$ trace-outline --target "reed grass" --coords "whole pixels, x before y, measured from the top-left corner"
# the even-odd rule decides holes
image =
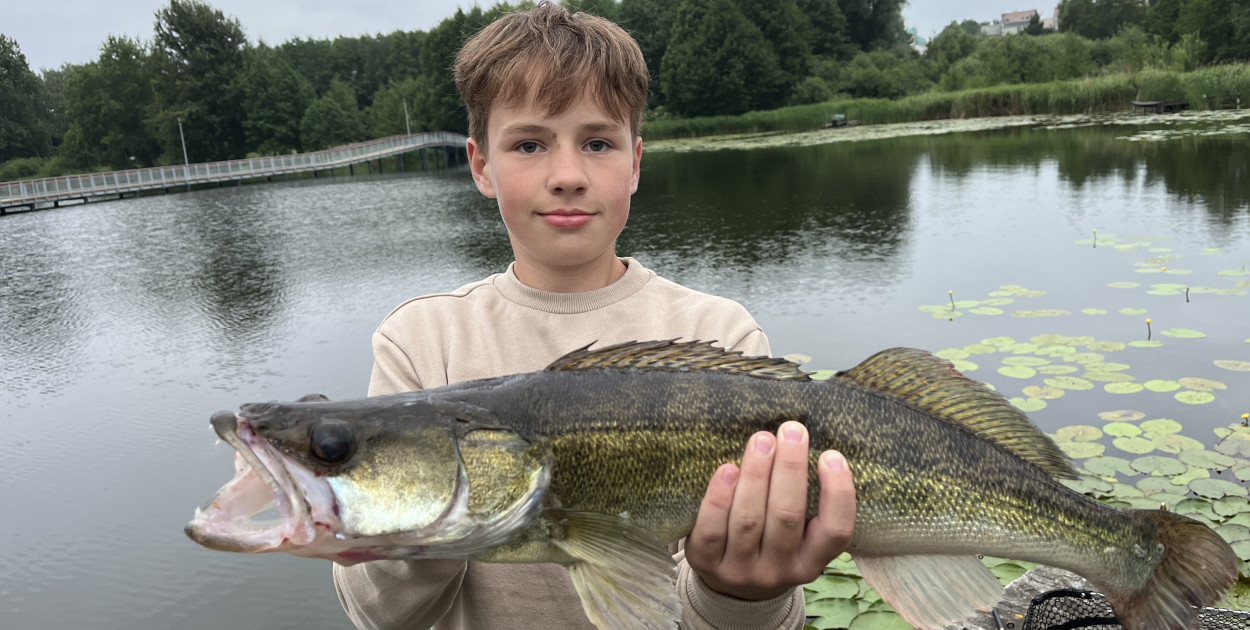
[[[642,132],[645,139],[662,139],[727,134],[806,131],[818,128],[834,113],[863,124],[876,124],[993,116],[1018,115],[1104,113],[1130,110],[1132,100],[1187,100],[1191,109],[1207,109],[1250,104],[1250,64],[1227,64],[1185,73],[1154,69],[1047,83],[1006,85],[950,92],[934,91],[893,100],[843,98],[825,102],[729,116],[653,120],[644,124]]]

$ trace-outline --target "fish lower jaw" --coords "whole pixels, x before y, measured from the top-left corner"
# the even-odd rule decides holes
[[[282,462],[283,456],[260,445],[247,445],[254,448],[238,451],[235,477],[220,489],[212,501],[203,509],[197,508],[192,520],[185,528],[187,535],[201,545],[216,550],[249,553],[288,551],[313,544],[319,539],[335,536],[342,530],[335,511],[334,497],[326,481],[295,462]]]

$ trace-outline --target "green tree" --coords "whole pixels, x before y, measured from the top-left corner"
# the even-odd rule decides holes
[[[959,23],[959,26],[970,35],[974,37],[979,37],[982,35],[981,26],[976,20],[966,19]]]
[[[858,52],[850,37],[848,21],[838,5],[837,0],[798,0],[799,9],[808,19],[811,25],[811,52],[818,57],[837,60],[849,60]]]
[[[747,20],[758,28],[770,46],[775,56],[779,73],[775,83],[778,93],[766,96],[761,95],[767,107],[777,107],[786,100],[791,89],[809,74],[812,50],[811,43],[814,33],[810,20],[800,9],[795,0],[774,0],[764,4],[756,0],[735,0],[738,7]]]
[[[126,37],[109,36],[101,47],[97,61],[71,68],[66,79],[65,104],[69,118],[73,121],[68,134],[73,141],[64,143],[61,155],[70,164],[83,167],[103,164],[115,169],[153,165],[160,153],[160,146],[147,127],[147,114],[155,102],[152,88],[153,68],[149,51],[137,40]]]
[[[894,99],[926,90],[933,85],[926,76],[925,70],[920,61],[913,58],[904,59],[891,52],[883,50],[859,53],[848,65],[842,75],[842,80],[837,90],[858,98],[879,98]]]
[[[858,49],[866,51],[888,49],[907,44],[908,39],[902,15],[902,9],[907,0],[838,0],[839,7],[847,19],[851,41]]]
[[[369,138],[376,138],[406,133],[410,126],[413,133],[427,131],[425,118],[413,116],[413,109],[419,98],[421,86],[417,79],[408,78],[396,83],[390,83],[380,89],[373,95],[372,103],[364,112],[365,129]],[[405,114],[405,102],[408,110]]]
[[[1175,28],[1183,0],[1152,0],[1149,4],[1142,22],[1144,30],[1161,38],[1170,43],[1178,42],[1180,35]]]
[[[245,117],[244,128],[248,152],[269,155],[286,153],[300,148],[300,124],[315,96],[312,85],[294,69],[284,56],[266,47],[260,47],[248,56],[243,73],[239,77],[238,91],[242,98]]]
[[[620,25],[633,36],[638,43],[652,79],[660,76],[661,63],[671,38],[671,29],[679,3],[671,0],[622,0],[619,10]],[[652,108],[664,105],[663,92],[658,81],[652,80],[649,104]]]
[[[737,115],[752,109],[765,109],[777,106],[780,73],[775,53],[759,29],[748,20],[731,0],[682,0],[672,29],[672,38],[662,61],[660,78],[666,101],[673,112],[682,116]]]
[[[1023,32],[1028,35],[1033,36],[1041,35],[1047,31],[1043,26],[1040,17],[1037,13],[1033,13],[1030,18],[1029,24],[1025,28]]]
[[[336,79],[332,81],[328,92],[310,104],[300,122],[300,141],[304,151],[315,151],[359,141],[364,139],[361,115],[356,106],[354,91],[343,82]]]
[[[237,19],[227,17],[219,10],[196,0],[170,0],[170,5],[157,11],[153,47],[156,75],[154,83],[157,106],[149,121],[153,133],[161,142],[167,162],[181,162],[181,147],[176,117],[182,117],[187,152],[192,162],[238,158],[245,154],[246,140],[243,125],[244,110],[238,92],[247,44],[242,28]]]
[[[0,33],[0,163],[16,158],[48,155],[51,147],[47,127],[47,108],[42,84],[37,76],[30,70],[25,56],[16,41]]]
[[[1236,21],[1239,13],[1245,14],[1244,3],[1239,3],[1232,0],[1184,0],[1179,9],[1176,22],[1176,32],[1182,35],[1190,33],[1205,42],[1205,53],[1199,61],[1206,63],[1235,58],[1237,54],[1245,52],[1247,48],[1246,42],[1237,40]]]
[[[929,42],[924,55],[927,60],[931,63],[934,70],[934,76],[940,76],[949,70],[953,64],[975,52],[978,45],[979,39],[969,34],[967,30],[958,23],[953,21]]]

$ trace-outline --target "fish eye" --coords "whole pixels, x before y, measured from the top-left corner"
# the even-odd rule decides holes
[[[310,438],[310,448],[312,455],[322,462],[329,464],[336,464],[347,460],[354,453],[354,436],[350,426],[341,422],[330,422],[319,425],[312,430]]]

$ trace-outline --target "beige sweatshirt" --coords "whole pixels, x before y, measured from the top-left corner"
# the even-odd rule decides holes
[[[553,293],[522,285],[511,269],[450,292],[414,298],[397,307],[384,320],[372,338],[375,362],[368,392],[370,396],[437,387],[462,381],[539,370],[565,353],[594,342],[596,346],[634,340],[673,339],[716,341],[720,345],[752,355],[769,355],[768,339],[744,307],[731,300],[700,293],[659,277],[628,257],[625,276],[606,288],[582,293]],[[591,628],[565,569],[556,564],[501,564],[437,560],[416,561],[374,561],[347,567],[334,564],[333,577],[344,609],[359,628],[559,630]],[[697,578],[678,551],[677,590],[683,606],[682,627],[692,630],[761,630],[802,628],[804,617],[802,589],[762,602],[744,601],[714,593]]]

